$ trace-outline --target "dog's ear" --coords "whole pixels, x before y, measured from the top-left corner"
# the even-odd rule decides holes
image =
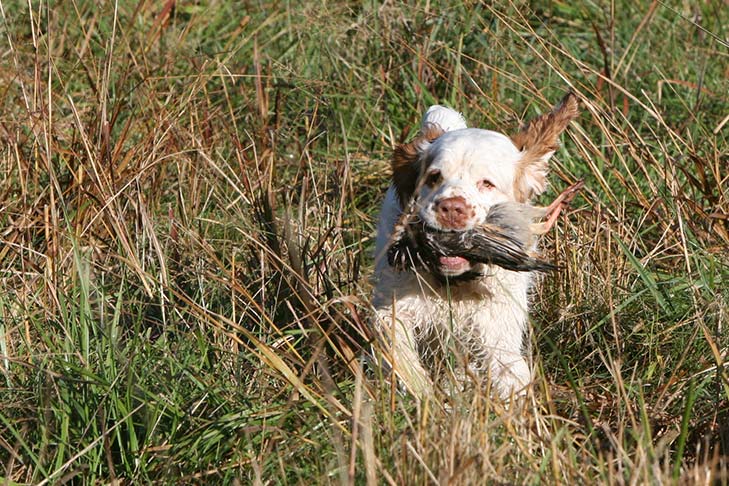
[[[522,153],[516,169],[514,184],[515,196],[519,202],[524,202],[536,195],[540,194],[546,189],[548,166],[548,161],[557,149],[559,145],[559,137],[571,121],[577,118],[579,114],[579,101],[575,94],[570,91],[552,111],[533,120],[523,127],[519,133],[511,137],[513,143]]]
[[[417,137],[412,141],[406,144],[400,144],[395,149],[391,163],[393,182],[402,208],[406,207],[415,190],[419,175],[423,169],[421,166],[424,162],[422,156],[429,145],[436,139],[446,131],[439,125],[431,123],[425,123],[421,129]]]

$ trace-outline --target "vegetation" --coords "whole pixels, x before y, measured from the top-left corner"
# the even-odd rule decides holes
[[[510,483],[729,483],[729,190],[727,165],[729,125],[728,10],[722,0],[698,2],[563,1],[453,2],[124,2],[0,0],[2,27],[0,67],[0,172],[0,474],[7,484],[30,483],[451,484]],[[504,406],[477,381],[418,405],[374,365],[382,352],[366,329],[375,219],[388,179],[388,159],[394,144],[412,132],[426,106],[438,101],[459,108],[472,124],[512,133],[524,121],[548,109],[571,88],[584,100],[584,111],[555,156],[548,199],[582,176],[588,187],[544,242],[545,254],[562,268],[535,288],[531,350],[538,377],[524,404]]]

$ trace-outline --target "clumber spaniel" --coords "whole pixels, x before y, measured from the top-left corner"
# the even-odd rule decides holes
[[[379,221],[376,248],[375,288],[373,303],[376,311],[375,325],[388,350],[387,359],[402,383],[418,397],[429,394],[440,362],[451,353],[458,358],[461,368],[491,379],[500,394],[505,397],[522,390],[531,381],[531,371],[522,353],[524,333],[528,324],[529,290],[533,280],[533,273],[512,271],[498,266],[470,261],[460,256],[441,255],[431,267],[395,268],[385,256],[404,208],[413,207],[419,222],[440,232],[458,232],[471,230],[484,222],[492,206],[512,202],[528,205],[532,198],[546,190],[548,161],[557,148],[559,136],[578,113],[578,101],[569,93],[553,111],[534,120],[512,137],[493,131],[469,127],[460,113],[441,106],[432,106],[423,117],[420,132],[412,142],[396,147],[392,161],[392,184],[385,197]],[[549,219],[542,228],[547,229],[553,224],[561,206],[560,200],[548,208]]]

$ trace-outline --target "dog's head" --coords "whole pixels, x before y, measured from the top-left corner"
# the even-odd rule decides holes
[[[483,223],[489,210],[493,205],[509,201],[526,202],[544,191],[547,183],[548,161],[558,147],[559,136],[570,122],[578,116],[578,100],[570,92],[553,111],[538,118],[523,127],[521,131],[511,138],[497,132],[468,127],[459,113],[441,106],[432,106],[424,116],[420,132],[412,142],[398,146],[395,150],[392,163],[394,185],[403,209],[415,197],[419,217],[424,224],[441,231],[465,231]],[[473,273],[475,265],[460,257],[440,257],[440,274],[450,277]]]

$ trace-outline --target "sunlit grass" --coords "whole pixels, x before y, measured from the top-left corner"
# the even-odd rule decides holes
[[[494,6],[453,2],[320,4],[210,2],[204,6],[172,2],[0,2],[2,9],[0,207],[0,473],[9,484],[82,482],[296,484],[335,483],[403,484],[729,482],[728,268],[727,98],[727,10],[719,0],[698,4],[520,2]],[[569,128],[553,163],[551,196],[582,176],[588,187],[544,243],[545,253],[562,268],[535,288],[531,352],[537,379],[525,402],[507,407],[485,392],[486,383],[458,383],[432,401],[417,404],[374,365],[383,352],[367,328],[375,217],[388,182],[388,159],[393,146],[411,131],[428,105],[438,101],[461,109],[471,124],[508,132],[553,105],[570,88],[583,99],[583,115]]]

